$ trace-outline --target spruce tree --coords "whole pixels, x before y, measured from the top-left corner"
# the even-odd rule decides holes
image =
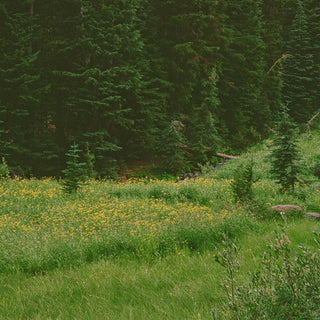
[[[265,43],[265,57],[266,65],[265,74],[266,74],[263,87],[263,94],[267,106],[270,111],[270,120],[275,122],[279,115],[282,104],[281,81],[281,62],[285,57],[283,53],[285,43],[284,43],[282,35],[283,25],[282,27],[281,13],[284,0],[264,0],[262,8],[263,22],[263,39]]]
[[[85,169],[86,163],[80,161],[80,150],[77,144],[73,144],[70,148],[66,155],[67,159],[66,164],[67,167],[62,172],[64,175],[63,186],[63,190],[67,193],[73,193],[78,191],[81,187],[85,179]]]
[[[175,120],[168,124],[167,129],[163,133],[161,141],[158,146],[158,151],[161,155],[162,161],[161,159],[160,165],[161,169],[168,173],[177,174],[187,169],[189,164],[187,158],[188,151],[188,147],[186,144],[185,132],[184,126],[182,122],[178,120]]]
[[[313,112],[320,109],[320,2],[316,0],[308,0],[306,2],[308,22],[309,33],[311,41],[309,45],[310,49],[310,53],[312,54],[313,65],[312,74],[312,85],[314,88],[314,92],[312,98],[312,108]]]
[[[251,159],[249,162],[241,165],[237,168],[234,175],[234,179],[231,184],[231,186],[235,202],[239,202],[246,203],[252,200],[253,198],[253,191],[252,187],[253,183],[253,162]]]
[[[220,51],[222,64],[218,85],[219,89],[219,97],[221,101],[221,106],[219,114],[220,118],[225,124],[226,128],[225,137],[229,143],[235,148],[240,148],[252,143],[258,139],[264,131],[265,125],[270,120],[270,111],[266,102],[263,96],[263,88],[266,71],[265,54],[265,45],[262,37],[263,33],[262,22],[262,12],[261,1],[249,0],[241,1],[232,0],[220,2],[219,9],[223,18],[220,23],[224,31],[224,36]]]
[[[42,93],[42,86],[35,68],[38,54],[32,50],[32,36],[36,28],[34,24],[33,18],[30,14],[30,6],[28,2],[7,1],[3,1],[0,5],[0,71],[1,75],[0,80],[0,125],[1,155],[6,157],[12,167],[14,172],[18,174],[30,174],[41,159],[41,152],[37,149],[39,146],[39,132],[45,124],[41,116],[41,110],[39,102],[39,98]]]
[[[298,0],[297,3],[297,9],[296,14],[293,20],[289,35],[289,40],[287,44],[287,50],[288,58],[284,61],[283,66],[282,78],[283,80],[283,100],[290,110],[290,114],[297,123],[305,123],[309,119],[310,119],[314,111],[312,105],[313,96],[315,93],[315,85],[313,82],[313,64],[312,55],[310,49],[310,37],[305,12],[302,1]]]
[[[288,109],[285,107],[282,112],[280,120],[277,125],[275,138],[273,140],[273,148],[271,154],[272,161],[271,162],[272,166],[271,173],[276,179],[277,183],[280,184],[283,191],[290,190],[294,190],[295,184],[298,180],[297,176],[299,172],[299,168],[297,164],[297,160],[299,159],[299,151],[296,142],[296,135],[295,130],[296,126],[290,118]]]
[[[195,165],[199,162],[207,162],[207,151],[210,150],[214,153],[217,143],[217,130],[216,126],[217,110],[220,103],[218,98],[217,85],[217,69],[219,64],[218,59],[219,32],[218,19],[216,12],[217,2],[208,0],[192,2],[184,0],[176,1],[152,1],[154,13],[158,19],[153,19],[156,21],[158,30],[153,41],[153,45],[159,48],[159,52],[163,58],[161,70],[157,69],[158,77],[161,82],[161,89],[168,94],[162,96],[166,113],[167,123],[177,118],[183,124],[188,152],[184,155],[187,157],[186,161]],[[161,135],[166,134],[168,129],[165,124]]]
[[[130,158],[133,154],[141,156],[152,142],[154,133],[152,132],[158,106],[153,97],[153,86],[150,82],[147,63],[143,50],[144,44],[140,34],[141,23],[138,14],[138,9],[143,6],[143,0],[131,0],[124,3],[117,1],[102,1],[54,0],[55,10],[51,10],[53,4],[44,2],[36,4],[35,9],[43,32],[39,48],[41,49],[39,65],[45,66],[42,80],[47,81],[50,88],[44,103],[51,111],[56,143],[59,147],[59,159],[63,159],[63,153],[69,141],[75,138],[82,144],[88,144],[90,152],[95,155],[95,169],[102,175],[110,175],[110,169],[115,167],[117,159]]]

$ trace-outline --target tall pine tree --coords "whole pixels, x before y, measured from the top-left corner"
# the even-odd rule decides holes
[[[44,145],[41,142],[42,133],[45,127],[45,119],[43,116],[40,103],[40,98],[45,89],[39,80],[39,76],[35,66],[38,58],[38,53],[33,48],[33,35],[37,29],[33,17],[33,3],[28,1],[3,1],[0,5],[0,30],[0,71],[1,75],[0,82],[0,112],[2,155],[6,155],[8,159],[8,163],[13,167],[13,172],[19,174],[28,175],[34,172],[35,165],[41,163],[42,159],[46,156],[43,149]]]
[[[309,33],[311,41],[309,45],[310,47],[310,53],[312,54],[313,66],[312,74],[313,78],[312,81],[312,85],[314,88],[314,92],[312,98],[312,108],[313,112],[320,109],[320,2],[316,0],[306,0],[308,19],[308,23]]]
[[[185,137],[187,162],[195,164],[207,160],[208,151],[215,152],[217,141],[216,115],[219,103],[216,81],[217,83],[218,50],[219,32],[218,19],[216,15],[217,2],[205,0],[192,2],[184,0],[174,1],[152,1],[155,15],[158,16],[157,38],[153,38],[154,46],[158,46],[161,53],[165,59],[161,60],[163,64],[162,70],[158,73],[163,85],[162,90],[168,94],[163,99],[166,104],[168,123],[179,121],[183,124]],[[167,124],[163,129],[164,134],[169,129]]]
[[[291,29],[289,35],[289,40],[287,44],[287,50],[288,58],[284,61],[282,77],[283,81],[283,97],[284,103],[290,108],[290,114],[297,123],[305,123],[312,115],[314,111],[312,105],[312,97],[315,93],[315,88],[312,81],[313,65],[312,55],[310,51],[310,37],[305,12],[302,1],[298,0],[297,3],[295,19],[293,19]]]
[[[222,2],[219,9],[223,18],[221,22],[224,32],[224,40],[221,46],[221,55],[222,65],[219,86],[219,96],[221,101],[220,118],[225,123],[227,130],[225,134],[228,144],[232,144],[234,148],[244,147],[258,139],[263,132],[264,128],[270,117],[270,111],[266,102],[263,96],[263,87],[264,83],[266,66],[265,61],[265,45],[262,37],[263,33],[261,1],[249,0],[240,1],[231,0]]]

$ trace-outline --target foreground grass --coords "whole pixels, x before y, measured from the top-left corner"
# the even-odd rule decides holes
[[[122,257],[105,260],[96,263],[88,264],[72,270],[55,270],[43,275],[30,276],[24,273],[0,275],[0,290],[1,294],[0,311],[0,318],[5,319],[210,319],[212,308],[220,306],[225,299],[225,294],[221,284],[224,277],[224,269],[217,263],[215,258],[216,250],[205,251],[197,253],[184,250],[178,254],[173,254],[151,261],[127,257]],[[267,225],[261,225],[260,232],[253,232],[238,239],[238,245],[241,249],[241,268],[238,279],[239,283],[246,283],[250,277],[249,272],[258,270],[264,251],[269,244],[274,242],[275,234],[281,231],[283,222],[271,222]],[[309,245],[314,246],[312,231],[319,226],[318,222],[307,220],[299,220],[288,223],[287,230],[293,246],[297,246],[302,242]]]

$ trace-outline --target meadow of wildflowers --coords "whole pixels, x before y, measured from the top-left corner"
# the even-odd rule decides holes
[[[87,262],[99,260],[101,257],[119,255],[124,253],[152,257],[174,252],[186,247],[192,250],[214,247],[225,232],[235,237],[251,228],[255,228],[256,217],[265,213],[271,205],[287,202],[301,205],[311,203],[314,207],[319,204],[318,191],[309,187],[306,200],[306,187],[297,188],[297,192],[302,194],[301,198],[288,194],[280,194],[278,188],[271,180],[261,179],[254,183],[254,192],[258,205],[251,207],[238,203],[234,203],[230,186],[232,179],[209,177],[183,183],[171,181],[154,181],[150,180],[132,181],[125,183],[105,181],[91,181],[77,194],[66,195],[62,191],[60,183],[52,179],[11,180],[7,179],[0,181],[0,201],[1,205],[0,224],[0,271],[5,272],[18,270],[34,273],[66,266],[74,266]]]
[[[146,178],[139,181],[117,182],[91,180],[75,194],[65,194],[62,190],[62,183],[53,179],[0,179],[0,318],[7,319],[197,319],[209,319],[214,306],[219,306],[224,299],[221,284],[223,271],[214,258],[226,234],[241,247],[240,283],[248,282],[251,270],[255,271],[264,254],[265,247],[274,237],[274,229],[280,230],[286,223],[288,235],[295,249],[300,243],[317,248],[311,233],[318,228],[319,221],[298,218],[288,219],[269,215],[270,206],[278,204],[298,204],[305,211],[320,211],[320,193],[317,179],[311,174],[318,160],[316,147],[320,142],[320,134],[302,140],[301,147],[305,156],[301,161],[303,169],[294,193],[281,193],[278,185],[269,177],[268,148],[266,144],[256,147],[253,153],[245,154],[214,172],[209,172],[201,178],[180,183],[173,181],[159,181]],[[233,172],[238,165],[254,157],[253,198],[251,203],[235,203],[232,192]]]
[[[202,179],[186,184],[178,184],[174,182],[149,181],[124,183],[91,181],[76,195],[65,195],[61,190],[61,186],[56,180],[20,180],[2,180],[0,186],[1,213],[0,218],[0,268],[1,272],[18,270],[37,272],[67,265],[76,265],[80,263],[95,260],[102,256],[117,255],[126,251],[138,255],[159,255],[177,250],[185,246],[195,250],[215,242],[220,235],[219,230],[226,219],[239,219],[239,208],[226,209],[232,205],[229,180]],[[240,215],[245,216],[244,210]]]

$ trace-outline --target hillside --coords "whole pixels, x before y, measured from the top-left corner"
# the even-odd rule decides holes
[[[214,309],[228,300],[224,288],[221,284],[222,280],[234,282],[224,267],[224,262],[216,259],[220,252],[224,258],[230,256],[233,267],[239,262],[240,268],[234,279],[237,283],[245,285],[250,282],[250,272],[263,271],[264,252],[272,249],[269,245],[278,241],[281,245],[272,258],[277,268],[279,289],[283,290],[281,262],[278,257],[285,253],[293,272],[301,272],[301,279],[315,275],[309,282],[317,287],[319,280],[317,269],[320,265],[317,252],[320,244],[313,240],[319,227],[319,221],[305,218],[304,213],[310,211],[320,211],[319,182],[313,173],[319,158],[320,131],[314,131],[311,136],[306,134],[301,136],[299,143],[302,153],[300,164],[303,169],[294,193],[281,193],[278,186],[269,176],[269,141],[255,147],[237,159],[214,171],[204,170],[201,178],[178,183],[174,181],[159,181],[145,178],[140,181],[134,180],[125,183],[106,181],[89,181],[77,194],[67,195],[62,192],[61,183],[53,179],[38,180],[0,179],[0,291],[2,296],[0,304],[0,318],[57,319],[209,319]],[[234,202],[231,186],[236,168],[250,159],[254,160],[253,200],[247,204]],[[291,305],[292,294],[277,293],[281,299],[289,299],[284,314],[290,311],[294,320],[303,314],[317,311],[316,300],[309,297],[310,291],[297,282],[305,291],[299,291],[299,309]],[[304,214],[293,217],[288,216],[283,218],[278,214],[270,215],[270,207],[277,204],[295,204],[302,207]],[[235,311],[244,314],[252,307],[249,303],[245,309],[231,309],[224,314],[224,319],[232,319]],[[253,297],[257,300],[270,298],[260,283],[264,297]],[[229,249],[228,242],[241,249],[233,253]],[[294,263],[306,263],[302,272]],[[244,304],[243,295],[239,294],[237,302]],[[294,251],[305,255],[296,260]],[[299,252],[301,244],[309,248]],[[313,268],[309,274],[307,264]]]

